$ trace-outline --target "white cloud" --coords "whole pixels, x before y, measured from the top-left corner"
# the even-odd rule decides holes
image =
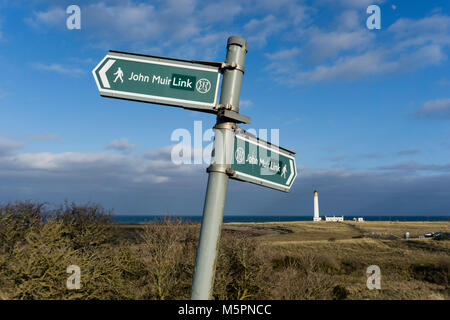
[[[157,18],[157,13],[153,5],[144,3],[134,5],[128,4],[122,4],[108,5],[103,2],[87,5],[83,10],[85,17],[85,24],[87,29],[101,37],[115,37],[123,39],[128,36],[129,40],[141,40],[143,41],[151,39],[158,35],[164,27],[164,23],[158,23]],[[172,21],[168,21],[168,25]]]
[[[160,164],[164,166],[167,159],[171,159],[174,164],[179,166],[185,161],[189,162],[187,163],[198,165],[196,166],[183,166],[184,170],[196,167],[210,164],[212,147],[211,145],[205,146],[202,148],[195,148],[190,145],[186,144],[181,145],[179,144],[167,146],[156,150],[147,151],[142,154],[144,158],[152,160],[155,165]]]
[[[253,102],[250,100],[241,100],[239,103],[239,108],[242,109],[247,109],[252,107],[253,106]]]
[[[98,183],[108,181],[115,181],[119,189],[125,185],[146,184],[157,184],[169,182],[174,177],[186,177],[199,171],[200,167],[193,165],[176,165],[171,161],[170,154],[164,151],[169,149],[154,150],[154,157],[138,155],[110,153],[106,152],[91,153],[83,152],[69,152],[55,153],[49,152],[19,153],[18,148],[22,145],[14,141],[0,138],[0,180],[4,177],[11,177],[15,176],[27,179],[33,179],[38,176],[43,182],[55,179],[65,179],[67,184],[72,184],[81,179],[86,179],[87,184],[93,186],[93,182]]]
[[[359,52],[367,50],[374,39],[374,34],[363,28],[359,28],[355,31],[342,31],[342,30],[326,32],[316,28],[312,28],[308,33],[311,59],[320,60],[330,58],[334,58],[340,54],[340,53],[348,51]]]
[[[149,174],[147,175],[143,175],[136,177],[133,178],[133,182],[138,183],[155,183],[159,184],[160,183],[164,183],[169,181],[169,177],[152,175],[153,174]]]
[[[157,160],[166,159],[170,158],[173,146],[174,145],[170,145],[165,147],[154,150],[145,151],[143,154],[144,158],[152,160]]]
[[[366,8],[370,5],[381,4],[385,2],[387,0],[338,0],[340,1],[332,0],[318,0],[324,4],[340,6],[350,8]]]
[[[31,26],[37,29],[42,26],[49,27],[55,27],[64,28],[65,26],[66,14],[65,10],[61,7],[52,7],[45,11],[40,11],[34,12],[33,16],[25,19],[25,22]]]
[[[293,86],[298,85],[302,85],[313,82],[324,82],[339,79],[350,79],[352,80],[371,75],[376,75],[395,70],[399,65],[395,62],[391,62],[384,60],[383,54],[380,50],[373,52],[368,52],[358,56],[343,57],[338,59],[333,65],[319,65],[312,70],[300,72],[289,78],[288,83]]]
[[[443,52],[443,48],[438,45],[429,45],[419,48],[418,50],[400,59],[403,63],[404,67],[411,68],[411,66],[420,67],[426,67],[430,65],[438,65],[446,60],[447,60],[447,55]]]
[[[364,11],[349,10],[345,10],[337,16],[336,21],[336,28],[346,30],[351,30],[355,31],[359,29],[360,30],[364,20],[361,14],[366,12]]]
[[[294,47],[290,49],[283,49],[279,51],[272,53],[266,53],[266,57],[271,61],[266,68],[268,70],[276,74],[291,73],[293,68],[298,67],[297,58],[301,52],[301,48]]]
[[[420,171],[443,172],[450,172],[450,163],[444,164],[422,164],[412,161],[406,161],[408,162],[403,162],[396,164],[378,167],[379,170],[400,171],[406,172],[413,173]]]
[[[266,45],[268,38],[286,27],[286,23],[272,15],[268,15],[262,19],[252,19],[243,26],[244,30],[247,35],[247,39],[249,46],[256,47],[260,48]]]
[[[68,66],[61,64],[53,63],[49,64],[39,63],[35,63],[33,66],[35,69],[43,71],[55,72],[55,73],[73,76],[77,76],[83,74],[85,71],[82,69]]]
[[[237,0],[220,0],[208,3],[197,0],[176,0],[147,2],[131,0],[122,1],[104,1],[82,5],[83,36],[87,36],[92,46],[104,48],[116,47],[122,44],[127,44],[130,49],[140,51],[153,48],[158,48],[157,55],[173,54],[188,59],[216,59],[218,55],[223,53],[227,37],[234,34],[246,37],[251,47],[255,49],[264,47],[271,38],[290,26],[290,31],[300,28],[310,17],[310,8],[291,0],[269,1],[254,1],[244,2]],[[42,26],[55,28],[60,25],[64,27],[65,8],[63,3],[60,7],[51,7],[47,10],[41,10],[33,13],[26,21],[37,30]],[[155,50],[145,52],[155,54]]]
[[[207,22],[228,22],[234,19],[235,17],[243,12],[243,7],[240,1],[220,0],[222,1],[215,1],[209,4],[205,4],[203,8],[199,11],[199,18]]]
[[[446,51],[450,45],[450,17],[443,15],[438,14],[417,20],[409,19],[399,19],[387,29],[392,34],[394,43],[390,49],[395,53],[399,54],[401,60],[403,60],[405,66],[417,65],[421,66],[436,65],[441,63],[447,59]]]
[[[418,117],[431,118],[449,118],[450,120],[450,99],[438,99],[436,100],[428,101],[424,103],[422,107],[418,110],[416,114]]]
[[[394,33],[396,39],[401,41],[409,46],[414,45],[422,45],[430,42],[440,44],[448,44],[450,40],[450,17],[445,15],[435,14],[435,15],[414,20],[415,19],[402,18],[398,20],[389,27],[387,31]]]
[[[375,75],[380,75],[395,72],[412,72],[420,68],[440,65],[448,59],[447,55],[450,44],[450,17],[437,14],[430,17],[415,20],[409,19],[400,19],[388,28],[385,34],[385,38],[382,43],[377,35],[354,23],[357,16],[351,11],[346,11],[337,18],[337,23],[347,17],[351,18],[352,22],[345,25],[338,24],[336,29],[328,31],[314,27],[306,29],[300,36],[299,41],[306,43],[302,48],[295,47],[266,55],[271,62],[267,69],[278,75],[278,80],[284,82],[289,79],[290,85],[295,86],[334,80],[354,80]],[[300,61],[307,61],[303,65]]]
[[[23,142],[18,141],[0,137],[0,156],[7,155],[16,151],[22,146],[23,146]]]
[[[274,53],[267,53],[266,56],[271,60],[283,60],[295,58],[301,51],[302,50],[296,47],[292,47],[294,48],[281,50]]]
[[[171,146],[148,152],[149,157],[138,155],[110,153],[65,152],[59,153],[44,152],[32,153],[19,153],[16,142],[8,140],[7,146],[13,146],[12,152],[0,156],[0,201],[27,199],[38,199],[42,201],[60,202],[67,198],[78,202],[93,201],[114,209],[118,213],[137,213],[156,214],[169,210],[178,214],[201,214],[207,177],[204,166],[186,165],[174,165],[170,160]],[[448,207],[448,197],[445,192],[441,195],[431,192],[436,189],[448,191],[450,166],[445,164],[437,165],[426,165],[414,163],[402,163],[370,171],[335,170],[313,169],[299,165],[302,173],[302,183],[295,184],[288,199],[280,193],[257,186],[231,181],[228,195],[229,201],[227,212],[239,213],[243,212],[265,214],[299,212],[310,205],[309,198],[303,195],[310,194],[312,185],[327,196],[329,203],[347,213],[365,214],[369,211],[399,214],[399,208],[402,213],[423,212],[445,213]],[[420,198],[424,194],[433,194],[431,198]],[[0,139],[0,146],[5,144],[5,139]],[[423,171],[426,175],[414,174]],[[354,197],[362,200],[355,203]]]
[[[213,3],[204,3],[197,0],[173,0],[162,2],[139,2],[127,0],[123,1],[105,1],[83,5],[83,25],[89,38],[95,46],[110,48],[122,43],[127,43],[131,50],[145,51],[150,54],[167,55],[189,59],[214,60],[223,55],[226,38],[231,34],[239,34],[248,40],[250,50],[262,49],[274,39],[284,44],[284,48],[266,55],[271,62],[266,69],[280,75],[284,74],[291,78],[291,85],[302,85],[306,82],[319,82],[331,79],[353,79],[398,71],[412,71],[417,68],[439,65],[447,59],[447,50],[450,43],[450,17],[439,13],[420,19],[399,19],[381,33],[371,32],[365,28],[366,13],[363,7],[386,2],[373,0],[320,0],[317,5],[326,5],[329,10],[335,10],[334,18],[316,23],[321,17],[319,10],[291,0],[247,2],[221,0]],[[36,25],[56,26],[65,14],[62,8],[51,7],[47,10],[35,12],[31,20]],[[59,64],[39,65],[43,69],[67,74],[70,68]],[[76,74],[82,70],[72,69]],[[314,23],[320,27],[310,27]],[[362,69],[352,69],[353,65]],[[378,67],[374,68],[373,61]]]
[[[113,140],[107,144],[107,148],[121,151],[128,151],[130,150],[138,147],[138,145],[132,144],[130,144],[126,138],[120,138],[122,139],[117,139]]]

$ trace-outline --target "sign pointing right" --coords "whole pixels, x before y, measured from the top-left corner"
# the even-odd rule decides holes
[[[256,184],[286,192],[288,193],[297,175],[297,171],[295,159],[295,153],[291,151],[272,144],[266,141],[257,138],[243,130],[235,131],[234,148],[234,152],[231,166],[232,172],[231,178]]]

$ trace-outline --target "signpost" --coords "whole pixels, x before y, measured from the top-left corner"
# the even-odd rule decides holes
[[[213,65],[196,63],[188,61],[113,51],[110,51],[95,68],[92,72],[101,96],[161,104],[205,111],[215,112],[220,76],[219,64]]]
[[[243,129],[235,132],[233,159],[231,166],[231,178],[256,184],[286,192],[289,191],[297,175],[295,159],[295,153],[291,151],[269,143],[245,132]]]
[[[238,128],[236,123],[249,123],[251,119],[239,113],[239,101],[247,47],[247,40],[236,36],[228,38],[226,62],[222,63],[183,60],[112,51],[107,54],[92,72],[100,94],[107,97],[167,105],[217,114],[217,121],[214,127],[215,135],[212,161],[208,169],[209,176],[205,199],[201,229],[191,292],[191,300],[211,299],[212,293],[228,182],[229,178],[240,180],[287,192],[289,191],[297,174],[294,152],[279,147],[257,138]],[[223,74],[220,101],[217,105],[218,88],[221,74]]]

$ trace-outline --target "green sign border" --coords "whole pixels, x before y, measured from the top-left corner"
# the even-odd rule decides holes
[[[162,57],[115,51],[109,51],[107,55],[102,59],[92,71],[96,84],[101,96],[143,102],[172,106],[212,113],[217,113],[216,107],[220,82],[221,71],[219,67],[219,63],[205,62],[203,63],[199,61],[194,62],[186,60],[176,59]],[[198,102],[194,100],[187,100],[134,93],[108,89],[103,88],[100,84],[100,79],[99,71],[106,59],[119,59],[151,64],[164,65],[180,68],[193,69],[217,73],[217,79],[213,103]]]
[[[260,185],[285,192],[289,192],[298,174],[297,169],[295,158],[295,152],[286,149],[272,144],[247,133],[242,129],[235,132],[235,138],[233,141],[233,154],[232,158],[233,164],[235,160],[234,149],[234,144],[236,139],[240,139],[252,144],[256,144],[260,148],[264,148],[272,152],[277,153],[293,161],[294,173],[292,180],[289,185],[284,185],[259,177],[254,176],[247,173],[238,171],[232,165],[233,173],[230,178],[237,180],[248,182],[255,184]]]

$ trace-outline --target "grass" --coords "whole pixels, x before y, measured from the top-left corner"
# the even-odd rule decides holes
[[[428,232],[450,232],[450,222],[346,222],[342,223],[320,222],[285,222],[281,223],[224,223],[213,296],[217,299],[450,299],[450,241],[429,239],[400,239],[408,231],[413,238]],[[191,285],[200,225],[169,219],[146,225],[114,225],[109,213],[95,204],[80,206],[67,203],[58,208],[50,209],[43,204],[28,202],[17,202],[0,206],[0,299],[188,299]],[[68,275],[65,269],[70,265],[78,265],[81,270],[81,290],[68,290],[65,285]],[[378,265],[381,270],[381,290],[368,290],[366,268],[371,265]]]

